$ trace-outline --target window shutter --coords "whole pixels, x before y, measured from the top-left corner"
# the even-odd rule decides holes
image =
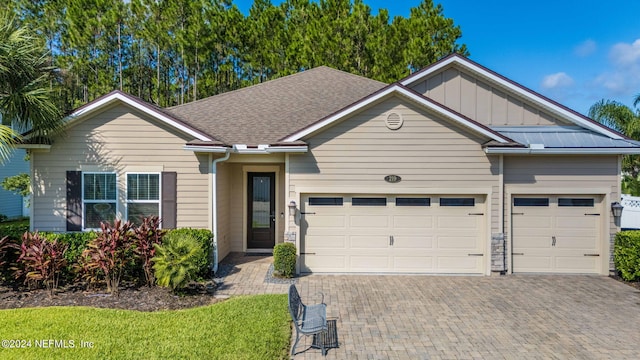
[[[177,172],[162,172],[162,228],[167,229],[172,229],[176,228],[177,222]]]
[[[66,216],[67,220],[66,231],[82,231],[82,171],[66,171]]]

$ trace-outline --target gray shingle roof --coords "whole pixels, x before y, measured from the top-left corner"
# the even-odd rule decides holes
[[[227,144],[245,144],[250,145],[273,144],[283,137],[307,126],[341,109],[386,86],[384,83],[330,68],[322,66],[295,74],[252,86],[210,97],[186,104],[169,108],[165,110],[179,118],[183,119],[196,128]]]
[[[531,144],[543,144],[545,148],[633,148],[638,147],[638,142],[624,139],[617,140],[581,127],[573,126],[522,126],[520,127],[492,127],[492,129],[517,142],[527,146]]]

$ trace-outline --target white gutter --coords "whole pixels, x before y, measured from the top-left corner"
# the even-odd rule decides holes
[[[215,274],[218,269],[218,242],[217,244],[218,237],[217,206],[217,164],[224,161],[228,160],[231,154],[230,149],[227,148],[225,154],[222,158],[215,159],[212,163],[212,226],[214,254],[213,265],[213,273]]]
[[[189,145],[185,145],[182,150],[198,152],[211,153],[226,153],[230,150],[228,147],[218,146],[206,146]]]
[[[187,145],[183,146],[183,150],[196,152],[211,153],[226,153],[230,151],[236,154],[262,154],[285,153],[306,153],[308,150],[308,146],[304,145],[288,145],[280,146],[258,145],[258,147],[249,147],[244,144],[235,144],[232,148],[221,146],[209,146]]]
[[[543,148],[539,149],[533,148],[504,148],[488,147],[484,149],[485,153],[490,154],[539,154],[546,155],[544,154],[563,155],[577,155],[581,154],[590,155],[617,155],[636,154],[640,154],[640,148]]]

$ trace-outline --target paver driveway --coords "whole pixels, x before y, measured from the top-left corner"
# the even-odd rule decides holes
[[[487,277],[436,276],[311,275],[299,277],[297,285],[304,302],[313,303],[315,292],[324,291],[329,318],[336,318],[340,347],[328,350],[327,359],[640,359],[640,291],[609,278],[597,276],[518,276]],[[234,272],[226,278],[220,294],[286,293],[288,286],[267,283],[264,278],[272,258],[236,257]],[[294,359],[323,359],[318,349],[312,349],[296,355]],[[312,341],[308,337],[298,345],[298,350],[304,350]]]

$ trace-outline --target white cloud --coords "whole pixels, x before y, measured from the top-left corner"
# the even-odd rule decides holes
[[[636,39],[632,44],[620,43],[616,44],[612,47],[610,52],[609,57],[614,64],[620,66],[625,67],[632,66],[636,66],[640,65],[640,39]]]
[[[606,89],[608,93],[607,98],[616,97],[625,98],[625,102],[633,97],[640,89],[640,38],[631,43],[618,43],[612,46],[608,55],[611,67],[596,77],[594,83],[598,86]]]
[[[569,87],[574,84],[574,80],[568,75],[564,72],[559,72],[557,73],[548,75],[544,77],[542,81],[541,86],[546,89],[552,89],[556,88]]]
[[[592,54],[597,50],[597,46],[596,42],[590,39],[588,39],[583,42],[574,48],[574,54],[580,57],[586,57]]]

